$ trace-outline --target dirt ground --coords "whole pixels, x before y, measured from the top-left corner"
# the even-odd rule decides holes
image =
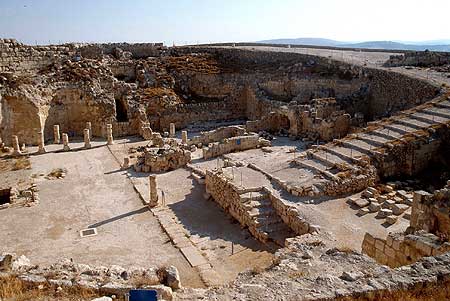
[[[217,204],[210,200],[205,200],[203,196],[205,190],[204,185],[200,185],[192,178],[189,169],[181,168],[174,171],[157,174],[157,183],[159,192],[164,191],[167,206],[174,214],[192,243],[197,248],[213,267],[225,283],[234,279],[239,272],[255,269],[260,269],[271,265],[273,256],[276,249],[274,245],[264,245],[253,238],[247,230],[242,229],[236,221],[221,210]],[[148,174],[134,172],[131,168],[128,173],[136,188],[146,198],[148,193]],[[128,148],[144,144],[134,139],[120,141],[110,148],[119,162],[126,153]],[[202,164],[211,168],[215,166],[217,160],[208,160]]]
[[[42,155],[31,156],[32,168],[31,173],[38,175],[45,175],[55,168],[67,168],[67,175],[64,179],[48,180],[41,176],[35,178],[39,191],[40,203],[34,207],[11,208],[0,211],[0,252],[13,252],[26,255],[35,264],[50,264],[62,258],[72,258],[77,262],[88,264],[103,265],[141,266],[146,267],[173,264],[179,269],[184,282],[193,286],[203,286],[197,274],[177,249],[173,247],[154,216],[143,204],[128,178],[103,142],[94,142],[92,149],[58,153],[52,152]],[[96,237],[80,238],[79,231],[89,227],[96,227],[98,232]],[[46,150],[51,151],[61,147],[50,145]],[[81,143],[70,143],[74,148],[81,147]]]

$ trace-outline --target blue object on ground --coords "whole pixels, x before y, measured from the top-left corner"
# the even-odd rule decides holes
[[[157,301],[157,292],[154,290],[147,290],[141,289],[143,290],[130,290],[129,295],[129,301]]]

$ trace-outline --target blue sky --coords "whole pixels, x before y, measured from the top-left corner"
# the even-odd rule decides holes
[[[380,40],[405,40],[410,41],[444,39],[450,39],[450,27],[449,23],[450,0],[277,0],[134,0],[0,0],[0,38],[14,38],[29,44],[41,43],[76,42],[157,42],[162,41],[168,44],[198,43],[229,41],[252,41],[276,38],[319,37],[347,41]]]

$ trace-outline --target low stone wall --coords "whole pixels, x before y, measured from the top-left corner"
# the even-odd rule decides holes
[[[173,290],[180,289],[181,287],[180,275],[176,267],[172,266],[166,267],[140,267],[124,268],[118,265],[113,265],[108,267],[102,266],[92,266],[85,264],[76,263],[69,259],[65,259],[48,266],[41,266],[33,265],[28,258],[10,253],[5,253],[0,256],[0,277],[14,277],[21,281],[32,288],[37,288],[40,284],[47,288],[51,288],[55,289],[59,288],[93,291],[103,295],[117,295],[122,296],[130,290],[138,288],[153,289],[165,300],[172,300],[173,296]]]
[[[78,50],[83,57],[93,59],[100,59],[104,55],[109,55],[116,54],[115,51],[117,49],[131,53],[133,58],[139,59],[144,58],[151,57],[160,56],[162,52],[166,49],[162,43],[135,43],[131,44],[127,43],[106,43],[102,44],[96,44],[82,45]]]
[[[411,216],[411,227],[416,230],[423,230],[449,238],[450,236],[450,183],[448,183],[446,187],[431,194],[424,191],[418,191],[414,193],[413,206]]]
[[[297,208],[287,203],[287,201],[281,198],[276,196],[268,189],[264,188],[264,189],[268,194],[274,208],[285,224],[289,226],[297,235],[302,235],[310,232],[311,228],[309,223],[303,218]]]
[[[257,239],[263,242],[266,242],[268,237],[259,232],[252,218],[249,214],[248,209],[243,206],[240,195],[249,192],[257,192],[262,190],[262,187],[259,187],[250,189],[246,189],[239,187],[230,181],[223,173],[207,170],[205,180],[206,188],[206,192],[209,193],[216,203],[235,219],[243,226],[248,228],[249,232]]]
[[[250,232],[258,239],[264,242],[268,239],[258,230],[252,218],[249,214],[249,208],[244,206],[240,195],[250,192],[261,193],[268,197],[276,213],[291,230],[298,235],[302,235],[308,233],[310,229],[310,225],[302,218],[296,207],[292,206],[285,200],[277,196],[266,187],[255,187],[247,189],[236,185],[221,172],[207,170],[205,180],[206,190],[219,205],[242,225],[248,227]]]
[[[388,177],[404,175],[410,176],[418,173],[428,166],[441,150],[442,143],[450,137],[450,131],[447,124],[442,124],[426,131],[419,131],[412,135],[407,135],[396,141],[386,145],[386,150],[382,155],[374,157],[373,163],[377,168],[380,177]]]
[[[206,132],[202,132],[200,136],[193,137],[188,141],[188,145],[197,145],[200,143],[204,145],[208,145],[209,143],[218,142],[223,140],[227,138],[231,138],[237,136],[242,136],[247,132],[242,126],[233,126],[229,126],[221,127],[211,131]]]
[[[169,129],[170,123],[174,123],[178,129],[186,127],[190,124],[200,122],[221,121],[241,119],[245,119],[245,104],[237,101],[229,100],[224,100],[222,101],[218,101],[201,103],[185,104],[179,104],[164,112],[158,112],[158,115],[148,117],[152,129],[161,131]]]
[[[367,232],[362,243],[362,252],[375,259],[380,264],[391,266],[389,267],[397,267],[414,263],[423,257],[440,255],[450,251],[450,242],[442,242],[438,237],[430,233],[423,232],[425,231],[406,235],[402,233],[392,234],[391,232],[386,239],[377,238]]]
[[[250,135],[248,136],[239,136],[226,139],[222,142],[210,143],[207,147],[203,147],[203,158],[208,159],[223,155],[229,153],[237,151],[241,151],[256,148],[262,146],[270,146],[270,142],[261,138],[257,135]]]
[[[388,61],[383,65],[387,67],[410,66],[416,66],[423,67],[438,66],[446,64],[450,64],[450,53],[446,52],[418,51],[420,52],[407,52],[401,55],[392,55]]]
[[[169,147],[166,145],[161,148],[150,148],[144,147],[143,153],[139,155],[137,161],[134,165],[135,171],[140,172],[158,172],[174,170],[178,168],[183,167],[191,161],[191,152],[183,149],[179,147]]]

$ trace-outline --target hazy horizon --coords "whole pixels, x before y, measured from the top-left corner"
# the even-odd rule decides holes
[[[28,44],[49,44],[69,42],[163,42],[167,44],[189,44],[219,42],[238,42],[276,39],[315,38],[323,38],[347,42],[378,41],[395,41],[416,42],[438,40],[450,40],[446,15],[450,8],[450,1],[442,0],[433,1],[433,5],[425,5],[419,0],[379,1],[361,1],[353,0],[341,1],[321,0],[245,1],[231,0],[226,2],[215,0],[183,0],[167,3],[151,0],[138,0],[128,3],[117,0],[69,0],[65,1],[51,0],[0,0],[0,38],[14,38]]]

